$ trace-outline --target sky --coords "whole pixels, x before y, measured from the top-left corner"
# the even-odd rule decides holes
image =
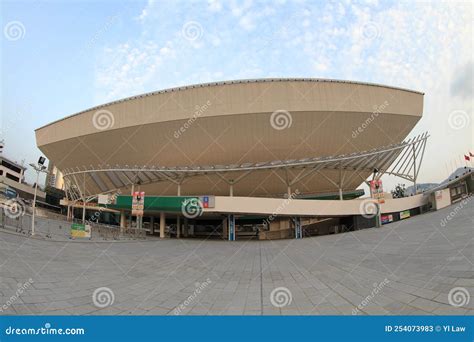
[[[473,31],[474,15],[472,2],[326,1],[218,1],[6,1],[2,0],[1,7],[1,119],[0,139],[5,141],[4,155],[25,164],[36,161],[41,153],[36,147],[34,130],[50,122],[100,104],[139,94],[177,86],[215,81],[255,78],[282,77],[314,77],[378,83],[425,92],[423,117],[412,132],[412,136],[428,131],[430,136],[418,182],[440,182],[456,167],[464,165],[463,155],[474,150],[473,89]],[[391,186],[402,181],[389,178],[386,182]],[[33,182],[33,174],[28,170],[27,181]]]

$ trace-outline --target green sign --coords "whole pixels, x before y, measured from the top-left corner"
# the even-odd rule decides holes
[[[91,230],[89,225],[87,225],[76,223],[72,223],[71,226],[71,235],[72,237],[89,238],[91,235]]]

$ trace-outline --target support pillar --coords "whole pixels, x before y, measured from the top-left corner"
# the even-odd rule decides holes
[[[86,208],[86,196],[85,179],[85,174],[84,172],[83,181],[83,208],[82,219],[82,223],[85,224]],[[34,211],[34,208],[33,209]]]
[[[123,231],[126,225],[126,217],[125,212],[126,211],[122,210],[120,212],[120,232],[123,233]]]
[[[166,219],[165,214],[166,213],[162,212],[160,214],[160,238],[165,238],[165,229]]]
[[[228,217],[228,237],[229,241],[234,241],[236,240],[235,227],[235,215],[233,214],[229,214]]]
[[[418,194],[417,193],[417,185],[416,180],[417,176],[416,163],[416,150],[414,145],[412,146],[413,156],[413,170],[414,168],[413,177],[414,195]]]
[[[82,223],[85,224],[86,208],[86,201],[84,197],[83,204],[82,219]]]
[[[233,197],[233,183],[230,183],[229,194],[230,197]]]
[[[153,235],[154,235],[154,216],[151,216],[150,219],[150,234]]]
[[[376,228],[380,228],[382,226],[381,221],[381,207],[379,202],[376,202],[376,211],[377,209],[376,218]]]
[[[341,188],[339,190],[339,200],[341,200],[342,202],[343,198],[343,192]]]
[[[291,186],[288,185],[287,187],[287,191],[288,199],[292,198],[291,197]]]

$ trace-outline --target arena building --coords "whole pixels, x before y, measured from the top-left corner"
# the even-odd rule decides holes
[[[136,225],[145,227],[152,235],[157,227],[161,237],[169,236],[198,235],[202,231],[232,240],[237,236],[258,236],[262,239],[320,234],[360,228],[372,225],[359,196],[365,193],[357,188],[369,179],[379,180],[383,174],[392,174],[416,183],[428,134],[405,140],[423,114],[423,93],[415,91],[374,84],[318,79],[262,79],[210,83],[169,89],[128,98],[89,109],[49,124],[36,130],[37,145],[58,171],[55,179],[63,185],[68,197],[62,202],[70,208],[82,207],[84,221],[87,211],[98,205],[106,206],[108,211],[117,212],[117,222],[123,228]],[[421,194],[410,198],[397,200],[388,198],[378,206],[381,215],[409,210],[419,210],[427,203]],[[136,192],[144,193],[144,216],[137,224],[132,214],[132,195]],[[103,202],[104,195],[108,195],[108,203]]]

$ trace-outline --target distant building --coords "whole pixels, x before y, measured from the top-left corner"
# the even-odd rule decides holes
[[[16,191],[17,195],[22,198],[27,199],[33,199],[34,195],[34,189],[33,185],[28,184],[24,182],[26,167],[11,160],[0,154],[0,181],[2,189],[7,189]],[[46,193],[38,189],[37,195],[39,199],[45,199]]]
[[[49,164],[48,169],[48,173],[46,179],[46,186],[49,186],[54,188],[63,190],[64,188],[64,181],[63,176],[60,170],[50,161]]]

